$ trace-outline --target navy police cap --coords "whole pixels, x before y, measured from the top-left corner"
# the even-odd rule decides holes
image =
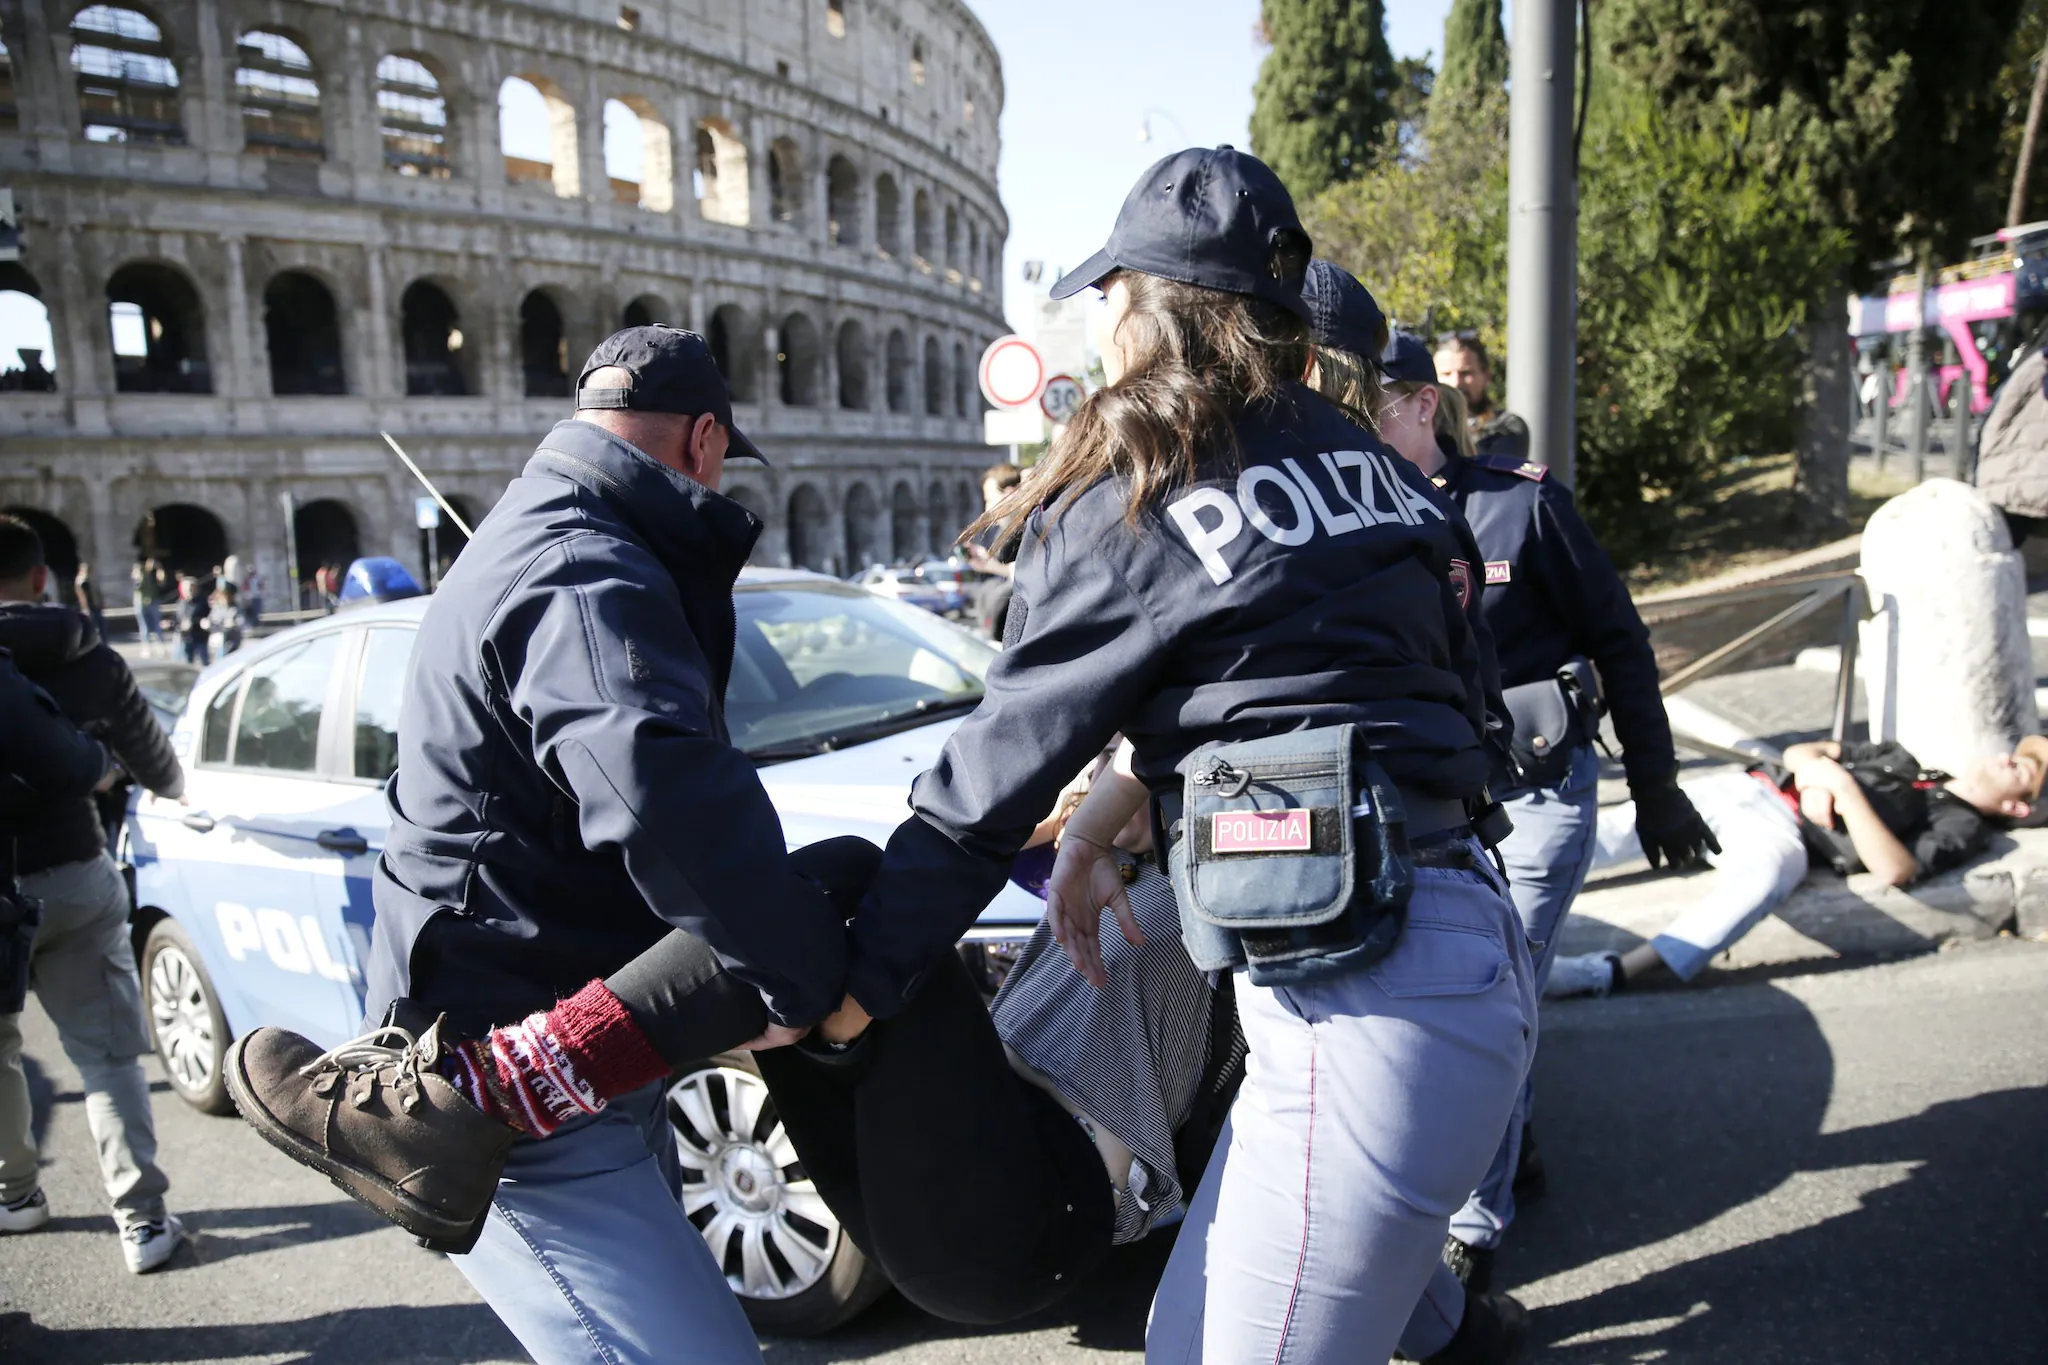
[[[1379,357],[1379,367],[1386,379],[1393,382],[1438,383],[1438,376],[1430,350],[1420,337],[1408,332],[1395,332]]]
[[[1256,158],[1227,146],[1183,150],[1149,167],[1126,198],[1106,246],[1054,284],[1050,297],[1062,300],[1098,283],[1117,270],[1125,269],[1187,284],[1266,300],[1308,319],[1301,287],[1311,248],[1290,195],[1273,171]]]
[[[704,338],[695,333],[661,324],[627,328],[609,336],[591,353],[578,377],[575,398],[576,409],[608,408],[689,415],[709,414],[728,430],[729,446],[726,458],[750,458],[767,464],[766,458],[732,422],[730,390]],[[609,367],[623,369],[631,378],[627,387],[585,387],[593,372]]]
[[[1315,345],[1341,351],[1369,360],[1379,355],[1387,341],[1387,319],[1369,290],[1348,271],[1330,261],[1318,258],[1309,263],[1304,290]]]

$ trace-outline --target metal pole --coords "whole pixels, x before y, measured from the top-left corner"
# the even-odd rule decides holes
[[[1952,381],[1950,388],[1952,410],[1952,431],[1949,439],[1950,449],[1950,474],[1955,480],[1967,482],[1971,479],[1970,457],[1971,411],[1973,391],[1970,377],[1966,369]]]
[[[438,587],[438,525],[427,528],[427,575],[429,592],[436,591]]]
[[[1879,389],[1873,417],[1873,450],[1877,469],[1881,472],[1885,469],[1888,457],[1890,408],[1895,388],[1895,374],[1888,361],[1881,359],[1876,373],[1879,380]]]
[[[285,492],[280,495],[285,520],[286,536],[287,567],[293,613],[303,610],[304,603],[301,597],[300,569],[295,521],[296,515],[296,501],[293,493]]]
[[[1863,587],[1860,580],[1852,580],[1844,595],[1842,624],[1838,645],[1839,661],[1831,736],[1837,744],[1846,740],[1852,716],[1859,632],[1863,606]]]
[[[1575,78],[1576,10],[1575,0],[1522,0],[1513,7],[1510,82],[1510,188],[1507,406],[1529,425],[1531,460],[1548,466],[1567,484],[1574,474],[1572,441],[1576,341],[1574,324],[1576,208],[1571,149]]]
[[[1908,477],[1915,486],[1924,478],[1929,432],[1927,342],[1925,323],[1927,295],[1925,266],[1920,269],[1916,285],[1920,304],[1920,321],[1908,334]]]

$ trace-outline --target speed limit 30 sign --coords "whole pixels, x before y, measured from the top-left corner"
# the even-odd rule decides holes
[[[1038,403],[1045,416],[1054,424],[1064,424],[1072,419],[1085,399],[1085,389],[1079,380],[1067,375],[1058,375],[1046,381]]]

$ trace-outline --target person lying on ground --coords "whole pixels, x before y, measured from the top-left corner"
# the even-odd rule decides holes
[[[1545,994],[1552,997],[1606,994],[1648,974],[1666,970],[1688,982],[1790,896],[1814,861],[1844,876],[1866,870],[1887,886],[1901,886],[1957,866],[1979,851],[1994,826],[2026,818],[2039,798],[2048,764],[2048,738],[2028,735],[2012,753],[1990,755],[1957,776],[1926,770],[1897,742],[1874,744],[1819,742],[1794,744],[1779,763],[1687,782],[1683,787],[1726,850],[1707,859],[1717,869],[1714,889],[1649,942],[1623,953],[1603,952],[1557,958]],[[1600,811],[1595,870],[1642,857],[1635,835],[1632,802]]]

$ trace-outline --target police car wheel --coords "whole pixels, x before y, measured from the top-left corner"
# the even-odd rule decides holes
[[[680,1073],[670,1086],[665,1105],[682,1169],[682,1208],[705,1239],[750,1320],[757,1328],[788,1335],[810,1335],[828,1331],[863,1311],[889,1287],[886,1276],[857,1249],[805,1175],[757,1069],[745,1054],[729,1054]]]
[[[145,939],[140,969],[154,1046],[173,1090],[188,1104],[205,1113],[229,1116],[237,1112],[224,1084],[221,1062],[231,1038],[212,983],[196,947],[177,921],[164,917],[152,925]]]

